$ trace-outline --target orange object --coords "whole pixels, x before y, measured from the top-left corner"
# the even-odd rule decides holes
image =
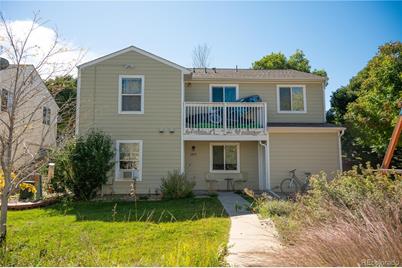
[[[384,169],[388,169],[390,165],[394,152],[398,143],[399,138],[402,130],[402,108],[401,108],[398,121],[396,125],[392,134],[391,139],[389,144],[385,155],[383,160],[382,167]]]

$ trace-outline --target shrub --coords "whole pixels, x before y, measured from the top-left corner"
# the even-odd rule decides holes
[[[360,168],[361,171],[356,167],[352,170],[340,173],[332,180],[327,179],[326,174],[322,173],[317,176],[313,176],[310,182],[311,188],[307,195],[299,196],[297,203],[298,209],[295,210],[299,219],[306,219],[306,214],[311,221],[329,218],[331,216],[326,206],[330,202],[333,206],[345,207],[353,211],[360,209],[363,204],[369,202],[380,210],[384,209],[384,205],[388,202],[397,202],[402,194],[402,176],[397,174],[378,172],[369,166],[366,168]]]
[[[402,264],[402,238],[401,234],[402,228],[402,176],[393,172],[385,173],[375,170],[369,166],[365,168],[358,168],[338,174],[333,180],[328,180],[326,174],[322,173],[311,178],[311,188],[306,195],[299,195],[293,204],[289,201],[278,201],[266,200],[265,203],[259,204],[257,199],[255,207],[260,214],[272,218],[281,236],[288,246],[285,250],[275,253],[275,258],[281,261],[281,265],[314,266],[390,266]],[[286,203],[291,204],[288,211]]]
[[[112,142],[110,136],[107,135],[100,131],[92,130],[85,136],[79,137],[77,141],[71,157],[72,170],[74,175],[72,179],[68,181],[68,187],[74,194],[77,199],[81,199],[88,200],[94,197],[102,184],[105,184],[107,180],[107,173],[110,171],[114,164],[112,161],[114,154],[112,147]]]
[[[267,218],[267,217],[284,216],[289,216],[293,209],[293,203],[287,201],[279,200],[272,200],[268,201],[260,198],[261,199],[257,199],[254,203],[255,209],[260,213],[262,217]]]
[[[181,173],[177,170],[172,171],[174,172],[168,172],[168,173],[167,177],[162,178],[161,189],[162,194],[164,199],[176,199],[188,197],[192,195],[193,193],[192,191],[195,185],[195,183],[196,182],[187,180],[185,174]]]
[[[51,152],[50,157],[50,161],[55,164],[54,176],[49,183],[52,190],[58,193],[64,193],[67,191],[69,182],[73,180],[74,175],[73,171],[71,158],[73,153],[75,149],[75,141],[68,141],[63,148],[58,149]]]

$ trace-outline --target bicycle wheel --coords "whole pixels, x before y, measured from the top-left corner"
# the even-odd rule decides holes
[[[288,193],[297,192],[298,188],[298,186],[294,179],[288,178],[282,181],[280,185],[280,189],[282,193]]]

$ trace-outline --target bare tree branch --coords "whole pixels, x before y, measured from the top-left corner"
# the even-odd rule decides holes
[[[58,94],[57,89],[51,95],[47,90],[43,80],[59,74],[68,75],[85,54],[81,49],[77,58],[59,65],[52,60],[69,51],[60,40],[58,33],[54,30],[54,39],[45,50],[32,42],[31,38],[43,22],[38,13],[34,13],[31,24],[22,38],[17,38],[11,25],[0,12],[0,29],[4,29],[6,46],[2,47],[11,64],[6,70],[0,70],[1,82],[1,89],[5,88],[10,95],[7,95],[7,106],[0,110],[0,165],[4,178],[4,186],[0,190],[1,201],[0,228],[0,244],[4,242],[6,235],[7,212],[8,202],[11,193],[32,175],[36,173],[39,169],[47,164],[46,158],[42,157],[41,150],[54,146],[63,146],[67,139],[72,138],[73,130],[68,131],[58,139],[56,129],[58,112],[71,114],[75,106],[75,100],[65,102],[65,107],[58,107],[53,97]],[[52,107],[49,121],[44,116],[44,108]],[[26,61],[33,58],[37,61],[35,66]],[[71,127],[74,128],[74,122],[71,122]],[[38,53],[41,48],[43,53]]]
[[[193,51],[192,60],[193,58],[193,67],[196,68],[208,68],[210,64],[210,60],[211,48],[206,44],[202,44],[204,45],[199,45],[194,48]]]

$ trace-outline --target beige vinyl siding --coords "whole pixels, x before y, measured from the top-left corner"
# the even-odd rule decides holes
[[[269,134],[270,158],[270,172],[271,188],[275,190],[283,179],[289,177],[288,170],[296,169],[296,175],[300,178],[304,178],[304,172],[310,172],[314,174],[324,171],[330,176],[334,175],[334,172],[340,169],[338,140],[338,133],[273,133]]]
[[[96,73],[95,75],[96,67],[92,66],[83,69],[79,71],[80,79],[80,93],[79,99],[80,97],[79,110],[79,133],[81,134],[87,132],[88,129],[93,128],[94,124],[94,103],[95,89]]]
[[[268,122],[287,122],[296,123],[300,122],[307,123],[321,123],[325,121],[324,114],[324,99],[322,85],[320,82],[313,83],[293,82],[285,82],[247,83],[238,83],[235,81],[230,81],[229,84],[239,84],[239,97],[245,97],[251,95],[257,95],[261,96],[263,102],[267,102]],[[305,85],[306,87],[307,113],[277,113],[277,85]],[[208,102],[210,93],[209,88],[209,84],[228,84],[223,82],[195,82],[187,81],[185,84],[185,101],[193,101]]]
[[[17,160],[16,167],[28,165],[32,160],[32,156],[36,156],[40,148],[50,148],[56,145],[57,129],[57,116],[59,109],[54,99],[39,75],[31,64],[25,67],[21,66],[19,77],[19,82],[16,87],[22,97],[19,101],[15,116],[15,120],[19,123],[24,122],[30,125],[26,129],[22,127],[15,128],[14,135],[20,135],[19,141],[15,145],[17,148],[13,157]],[[0,72],[0,91],[5,88],[11,96],[15,87],[16,67],[12,66]],[[50,125],[43,124],[43,107],[50,108]],[[0,111],[0,118],[8,123],[8,113]],[[5,124],[0,123],[0,132],[7,133]],[[22,81],[26,81],[25,85],[21,85]],[[32,74],[32,79],[26,79]]]
[[[80,124],[79,131],[82,135],[87,129],[92,127],[100,129],[111,135],[113,140],[143,140],[142,181],[137,183],[139,193],[155,192],[160,186],[161,177],[166,175],[169,170],[180,169],[181,127],[181,71],[138,53],[131,51],[101,62],[81,70],[81,91]],[[144,75],[144,114],[118,114],[118,95],[119,75]],[[110,176],[109,185],[103,188],[106,193],[124,194],[130,191],[130,182],[114,181],[114,170]],[[133,68],[124,68],[128,64],[133,64]],[[165,133],[160,133],[161,128]]]
[[[210,170],[210,143],[225,143],[220,141],[185,141],[185,171],[188,178],[196,181],[195,190],[208,190],[208,185],[205,180],[205,176]],[[255,141],[241,141],[240,143],[240,172],[247,172],[248,176],[248,181],[243,185],[252,189],[258,189],[259,185],[258,170],[258,143]],[[238,178],[240,174],[232,173],[213,173],[213,178],[218,180],[217,187],[220,190],[226,190],[226,182],[223,178]],[[192,151],[192,146],[195,146],[195,152]],[[231,141],[227,143],[238,143],[235,141]]]

